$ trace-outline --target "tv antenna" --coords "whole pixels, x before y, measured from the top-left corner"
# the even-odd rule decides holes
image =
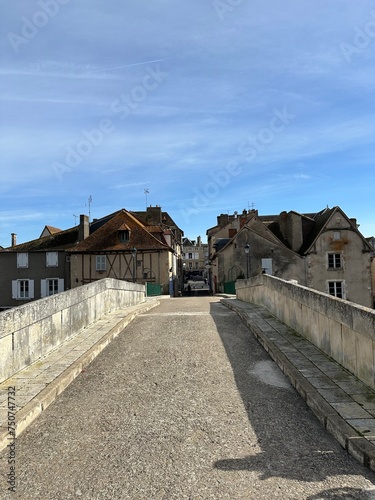
[[[146,199],[146,211],[147,209],[148,204],[147,197],[148,193],[149,195],[149,190],[147,187],[145,190],[144,188],[144,192]]]
[[[77,225],[77,221],[78,215],[73,214],[73,216],[75,219],[75,227]]]

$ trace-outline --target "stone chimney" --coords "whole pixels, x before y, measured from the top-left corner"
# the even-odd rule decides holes
[[[81,241],[82,241],[89,236],[89,219],[87,215],[80,214],[80,219],[79,231],[78,240]]]
[[[225,226],[229,221],[229,215],[227,214],[222,214],[218,216],[217,217],[217,224],[220,226]]]
[[[198,236],[197,239],[197,246],[200,247],[201,245],[201,236]]]
[[[11,245],[12,247],[16,246],[17,242],[17,234],[15,233],[11,233]]]
[[[280,213],[278,221],[280,230],[283,237],[288,243],[290,247],[293,251],[298,251],[301,246],[303,242],[302,225],[302,218],[300,214],[293,212],[288,212],[284,211]]]
[[[147,207],[147,219],[148,223],[154,224],[157,225],[162,224],[162,214],[161,207],[157,205],[154,207],[150,205],[150,207]]]

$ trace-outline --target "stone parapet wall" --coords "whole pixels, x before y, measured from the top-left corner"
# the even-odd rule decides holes
[[[10,377],[17,372],[40,358],[80,331],[108,313],[124,307],[144,302],[146,294],[144,285],[107,278],[102,280],[20,306],[0,313],[0,382]]]
[[[267,275],[262,275],[248,280],[238,280],[236,286],[236,293],[239,300],[253,303],[263,306],[279,319],[293,329],[343,366],[371,388],[375,390],[375,311],[371,309],[340,299],[331,296],[300,285]]]

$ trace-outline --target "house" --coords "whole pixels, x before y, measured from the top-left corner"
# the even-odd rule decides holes
[[[206,276],[206,270],[205,266],[208,260],[208,244],[203,244],[199,235],[196,241],[188,238],[183,238],[182,244],[183,260],[183,266],[185,275],[195,275]]]
[[[239,215],[218,218],[218,225],[207,231],[211,253],[211,273],[214,287],[219,291],[234,290],[233,282],[239,277],[250,277],[264,272],[289,280],[296,280],[301,284],[369,307],[373,306],[370,265],[371,261],[371,247],[359,231],[355,219],[350,219],[339,206],[331,209],[327,208],[317,213],[302,214],[292,211],[273,216],[259,216],[257,210],[245,211]]]
[[[178,245],[174,232],[166,226],[142,223],[141,215],[122,209],[115,213],[98,220],[93,221],[90,234],[86,237],[80,243],[69,249],[72,288],[100,279],[107,277],[143,283],[161,285],[163,294],[175,294],[180,284]]]
[[[16,234],[12,233],[12,246],[0,250],[0,309],[6,309],[21,305],[27,302],[55,294],[70,288],[70,269],[69,262],[66,257],[66,250],[81,240],[84,236],[85,228],[89,226],[87,216],[81,216],[80,225],[63,231],[43,232],[40,238],[21,244],[16,244]]]

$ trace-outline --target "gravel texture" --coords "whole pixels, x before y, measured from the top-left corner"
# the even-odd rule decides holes
[[[0,498],[60,500],[73,499],[298,499],[375,499],[375,475],[350,457],[324,429],[283,375],[234,312],[229,310],[214,297],[162,299],[161,305],[134,320],[17,440],[16,457],[16,493],[7,493],[6,475],[9,470],[7,451],[0,454],[1,479]]]

